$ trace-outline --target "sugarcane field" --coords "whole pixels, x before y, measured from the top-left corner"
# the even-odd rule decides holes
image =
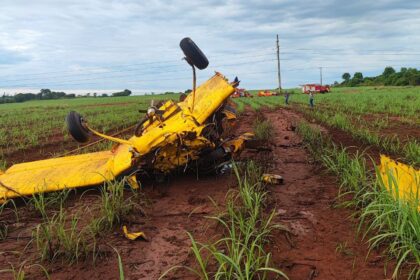
[[[3,14],[0,23],[0,279],[224,279],[237,280],[304,279],[420,279],[420,75],[419,22],[420,3],[413,1],[345,2],[231,1],[221,2],[204,0],[192,3],[177,1],[18,1],[5,0],[2,4]]]

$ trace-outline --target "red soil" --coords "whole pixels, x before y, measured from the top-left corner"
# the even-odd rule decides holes
[[[301,117],[293,112],[286,110],[278,110],[274,112],[265,112],[266,117],[271,120],[275,127],[276,135],[274,141],[277,147],[272,154],[274,162],[273,171],[283,176],[285,182],[284,186],[270,188],[276,203],[276,208],[279,215],[276,221],[287,225],[291,232],[291,239],[289,240],[283,236],[275,236],[271,247],[275,266],[281,268],[292,279],[384,279],[383,259],[374,251],[366,260],[367,247],[364,243],[356,238],[356,222],[350,218],[352,211],[348,209],[336,208],[336,201],[338,190],[336,179],[328,175],[318,166],[310,162],[308,155],[301,145],[301,139],[295,132],[290,130],[290,124],[296,123]]]

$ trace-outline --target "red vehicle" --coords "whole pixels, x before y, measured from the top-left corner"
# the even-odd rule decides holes
[[[270,96],[275,96],[279,95],[275,92],[268,90],[264,90],[266,91],[260,91],[258,94],[259,97]]]
[[[249,92],[242,88],[235,88],[235,92],[231,95],[232,98],[247,97],[254,97]]]
[[[328,85],[312,84],[304,84],[306,85],[302,85],[302,92],[306,94],[307,94],[310,92],[321,93],[325,93],[330,92],[330,86]]]

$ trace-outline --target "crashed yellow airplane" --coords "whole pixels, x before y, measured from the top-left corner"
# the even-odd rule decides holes
[[[185,55],[185,59],[193,68],[193,91],[180,102],[168,101],[159,107],[151,106],[145,113],[145,117],[136,127],[134,136],[127,140],[104,135],[90,128],[86,120],[76,112],[70,112],[66,119],[69,132],[78,142],[87,142],[90,135],[94,134],[114,142],[118,143],[112,150],[50,159],[18,164],[14,165],[5,171],[0,171],[0,203],[12,198],[28,196],[38,193],[56,191],[64,189],[99,185],[107,181],[127,176],[131,178],[142,172],[149,172],[161,174],[166,174],[175,169],[194,164],[197,169],[205,169],[227,160],[244,147],[245,142],[251,138],[253,134],[245,134],[235,138],[223,138],[223,130],[227,123],[236,117],[233,109],[227,105],[227,100],[234,91],[240,81],[229,83],[223,75],[218,73],[196,89],[195,84],[195,68],[203,69],[208,66],[208,60],[191,39],[185,38],[179,43]]]

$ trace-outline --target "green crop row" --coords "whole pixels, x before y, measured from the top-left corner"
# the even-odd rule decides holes
[[[312,111],[308,104],[309,100],[307,95],[295,91],[289,99],[290,105],[286,105],[283,96],[240,98],[233,99],[240,111],[248,107],[257,110],[262,107],[287,107],[301,112],[309,119],[315,119],[330,126],[338,128],[367,144],[378,147],[381,151],[400,156],[408,162],[414,165],[420,165],[420,140],[408,134],[402,135],[395,133],[383,133],[382,130],[392,131],[400,126],[420,129],[420,100],[418,96],[420,89],[415,87],[399,88],[334,88],[332,93],[315,95],[315,107]]]
[[[2,154],[6,154],[19,151],[49,143],[50,144],[59,141],[68,140],[65,123],[65,117],[71,111],[76,111],[82,114],[89,122],[92,127],[102,132],[107,133],[126,128],[136,123],[143,116],[137,110],[147,108],[150,104],[152,99],[157,100],[169,98],[177,99],[177,96],[169,95],[157,95],[155,96],[139,96],[112,98],[89,98],[35,101],[0,105],[0,147]]]
[[[358,87],[356,88],[333,88],[330,93],[315,95],[315,107],[319,104],[326,105],[330,108],[334,108],[339,111],[350,112],[354,114],[387,114],[397,116],[403,116],[416,119],[418,124],[420,121],[420,87]],[[243,102],[249,104],[253,104],[261,102],[275,104],[282,105],[285,103],[283,96],[263,97],[254,96],[254,98],[237,98]],[[297,89],[293,89],[289,99],[289,103],[294,103],[309,104],[309,98],[307,94],[303,94]]]
[[[400,276],[401,271],[405,271],[408,279],[420,279],[420,249],[419,245],[420,235],[420,214],[418,210],[419,200],[418,193],[407,199],[401,199],[392,194],[398,194],[398,185],[392,173],[388,172],[390,190],[386,187],[378,171],[374,175],[367,167],[366,156],[362,153],[357,153],[353,155],[349,155],[346,147],[339,147],[334,144],[318,130],[305,123],[300,123],[297,129],[298,133],[303,137],[306,146],[315,159],[321,163],[332,173],[337,176],[341,184],[340,191],[340,196],[344,201],[342,205],[353,208],[356,212],[354,216],[359,218],[358,234],[369,243],[369,250],[381,250],[388,261],[392,259],[396,260],[393,273],[389,278],[396,279]],[[346,200],[350,195],[352,200]]]

